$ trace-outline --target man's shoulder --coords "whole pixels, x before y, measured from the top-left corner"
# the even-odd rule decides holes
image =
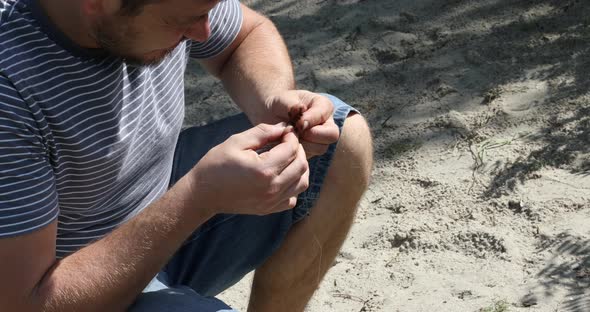
[[[65,57],[66,52],[61,48],[41,29],[29,0],[0,0],[0,74],[20,93],[29,85],[44,85],[50,75],[56,75],[63,71],[64,66],[70,65],[73,60]]]
[[[23,18],[23,13],[25,13],[26,15],[27,7],[26,3],[22,0],[0,0],[0,27],[4,28],[4,25],[12,23],[16,20]]]
[[[31,56],[34,51],[32,48],[33,45],[38,46],[44,44],[44,36],[34,24],[32,19],[32,15],[26,4],[21,0],[0,0],[0,69],[4,68],[14,63],[16,59],[20,59]]]
[[[17,47],[18,36],[22,35],[22,31],[31,26],[25,24],[23,15],[24,3],[18,0],[0,0],[0,103],[3,112],[7,112],[12,113],[22,111],[24,107],[23,102],[19,94],[10,77],[10,71],[6,70],[18,57],[19,52],[13,47]]]
[[[28,19],[29,15],[26,4],[23,3],[17,0],[0,0],[0,44],[7,46],[12,42],[8,40],[25,31],[31,31],[34,29]]]

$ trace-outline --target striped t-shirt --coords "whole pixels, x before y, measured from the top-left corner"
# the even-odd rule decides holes
[[[184,117],[184,73],[189,57],[206,58],[218,54],[234,40],[241,26],[242,16],[238,0],[222,0],[210,13],[211,37],[204,43],[184,41],[159,65],[135,67],[118,58],[79,47],[57,29],[45,15],[35,0],[0,0],[0,237],[11,237],[34,231],[58,219],[57,256],[61,258],[102,237],[149,205],[167,190],[171,172],[174,149]]]

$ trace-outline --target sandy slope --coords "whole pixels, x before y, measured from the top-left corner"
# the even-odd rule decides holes
[[[333,93],[361,109],[370,122],[374,133],[377,159],[372,184],[362,204],[358,219],[344,249],[310,305],[308,311],[471,311],[502,306],[503,300],[510,311],[590,311],[590,77],[590,7],[585,0],[415,0],[281,0],[244,1],[272,18],[284,35],[296,65],[299,87]],[[187,124],[200,124],[236,111],[214,79],[189,74]],[[238,309],[245,310],[249,284],[247,278],[221,296]]]

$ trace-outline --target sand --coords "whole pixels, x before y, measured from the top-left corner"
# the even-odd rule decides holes
[[[590,311],[590,89],[590,7],[585,0],[414,0],[305,0],[293,1],[252,0],[243,2],[270,17],[284,35],[295,64],[298,87],[333,94],[362,110],[371,125],[375,141],[376,162],[371,185],[361,203],[358,218],[342,250],[306,311]],[[215,80],[205,76],[195,63],[187,76],[187,125],[202,124],[238,111]],[[246,311],[250,276],[219,296],[239,310]]]

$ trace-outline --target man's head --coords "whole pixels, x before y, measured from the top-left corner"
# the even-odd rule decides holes
[[[85,0],[89,3],[83,7],[83,11],[90,22],[90,35],[98,47],[106,50],[112,54],[126,59],[131,62],[142,64],[155,64],[159,62],[179,44],[183,39],[190,39],[201,42],[206,40],[210,34],[208,15],[209,12],[220,0]]]

